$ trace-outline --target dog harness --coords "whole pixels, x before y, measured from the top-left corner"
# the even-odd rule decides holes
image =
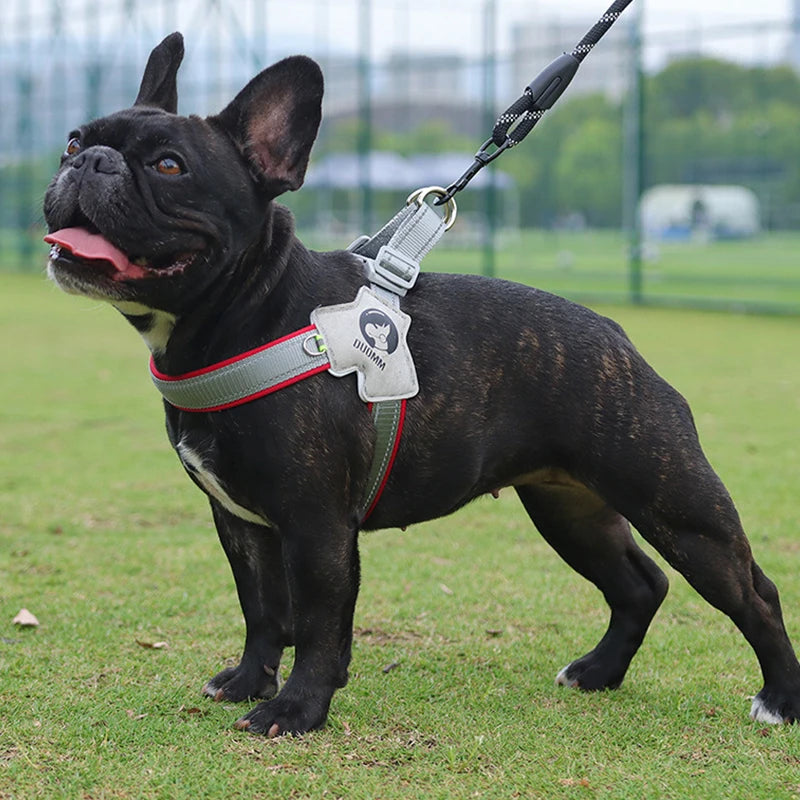
[[[187,412],[216,412],[247,403],[327,370],[336,377],[357,372],[359,397],[369,404],[376,431],[376,441],[365,494],[359,506],[359,517],[363,524],[377,504],[387,482],[399,447],[408,399],[418,393],[416,370],[405,338],[412,319],[400,309],[400,299],[416,284],[420,262],[455,220],[456,204],[450,200],[443,218],[424,201],[427,194],[443,195],[445,190],[433,187],[412,193],[406,206],[372,237],[362,236],[347,248],[362,259],[370,285],[361,288],[354,302],[314,309],[308,326],[254,349],[203,368],[172,377],[159,371],[151,357],[150,370],[152,381],[168,403]]]

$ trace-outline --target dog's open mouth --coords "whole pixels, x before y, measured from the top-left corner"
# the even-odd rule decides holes
[[[126,281],[165,277],[181,273],[196,259],[197,253],[185,253],[167,258],[162,261],[151,261],[142,257],[130,257],[101,235],[80,227],[70,227],[53,232],[44,237],[45,242],[51,244],[50,262],[71,262],[96,269],[115,281]]]

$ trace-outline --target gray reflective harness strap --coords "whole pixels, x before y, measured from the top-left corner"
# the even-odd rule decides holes
[[[421,202],[407,205],[372,237],[362,236],[350,245],[348,250],[364,259],[368,279],[374,286],[387,291],[379,292],[381,298],[394,305],[414,286],[419,272],[419,263],[440,239],[447,227],[445,220],[428,205]]]
[[[222,410],[254,400],[330,368],[330,362],[315,327],[308,327],[256,349],[203,369],[177,376],[170,376],[159,372],[151,358],[150,367],[151,377],[157,389],[170,404],[185,411],[206,412]]]
[[[400,440],[406,409],[406,400],[390,400],[372,404],[371,412],[376,431],[376,439],[373,458],[368,478],[367,488],[359,510],[359,517],[362,523],[368,518],[377,504],[390,473]]]
[[[415,285],[419,272],[419,263],[440,239],[447,227],[445,219],[423,202],[423,193],[418,202],[408,204],[373,236],[362,236],[350,245],[348,250],[363,259],[368,279],[379,298],[392,308],[400,308],[400,298]],[[405,399],[380,401],[372,405],[372,415],[376,430],[376,443],[365,496],[359,512],[362,522],[368,518],[378,501],[388,478],[399,443],[405,417],[406,403]]]

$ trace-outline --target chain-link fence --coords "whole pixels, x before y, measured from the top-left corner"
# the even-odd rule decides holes
[[[490,135],[495,118],[555,56],[571,49],[606,7],[578,16],[557,6],[518,0],[229,0],[11,0],[0,8],[0,269],[40,270],[44,261],[40,201],[70,131],[84,121],[132,103],[148,51],[169,31],[183,30],[188,51],[179,79],[180,112],[204,114],[218,111],[259,69],[286,55],[300,51],[319,59],[326,77],[324,120],[304,189],[283,199],[294,209],[302,237],[315,247],[340,247],[385,221],[418,186],[451,184],[471,162],[474,151]],[[800,29],[789,19],[689,26],[678,21],[650,25],[635,1],[583,64],[567,92],[526,141],[482,172],[459,197],[460,220],[425,268],[496,273],[579,298],[608,298],[800,312]]]

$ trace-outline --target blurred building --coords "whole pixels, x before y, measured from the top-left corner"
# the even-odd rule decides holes
[[[741,185],[713,185],[691,184],[682,185],[662,184],[648,189],[642,196],[639,206],[639,214],[646,237],[663,241],[707,241],[711,239],[740,239],[755,236],[761,229],[759,200],[753,191]]]
[[[596,20],[559,17],[534,10],[527,20],[514,26],[512,30],[512,72],[515,85],[522,89],[552,60],[563,52],[570,52]],[[623,16],[611,27],[590,54],[570,85],[570,95],[593,93],[603,93],[614,99],[620,99],[626,90],[630,72],[630,55],[631,19]]]
[[[434,121],[443,121],[455,131],[480,137],[482,119],[480,114],[481,92],[480,65],[457,54],[430,55],[405,52],[390,55],[384,60],[370,63],[370,118],[377,129],[403,133]],[[326,82],[325,99],[325,118],[331,121],[358,117],[361,106],[361,76],[357,57],[337,56],[321,59]]]
[[[792,9],[792,30],[788,52],[788,60],[797,71],[800,71],[800,0],[793,0]]]

